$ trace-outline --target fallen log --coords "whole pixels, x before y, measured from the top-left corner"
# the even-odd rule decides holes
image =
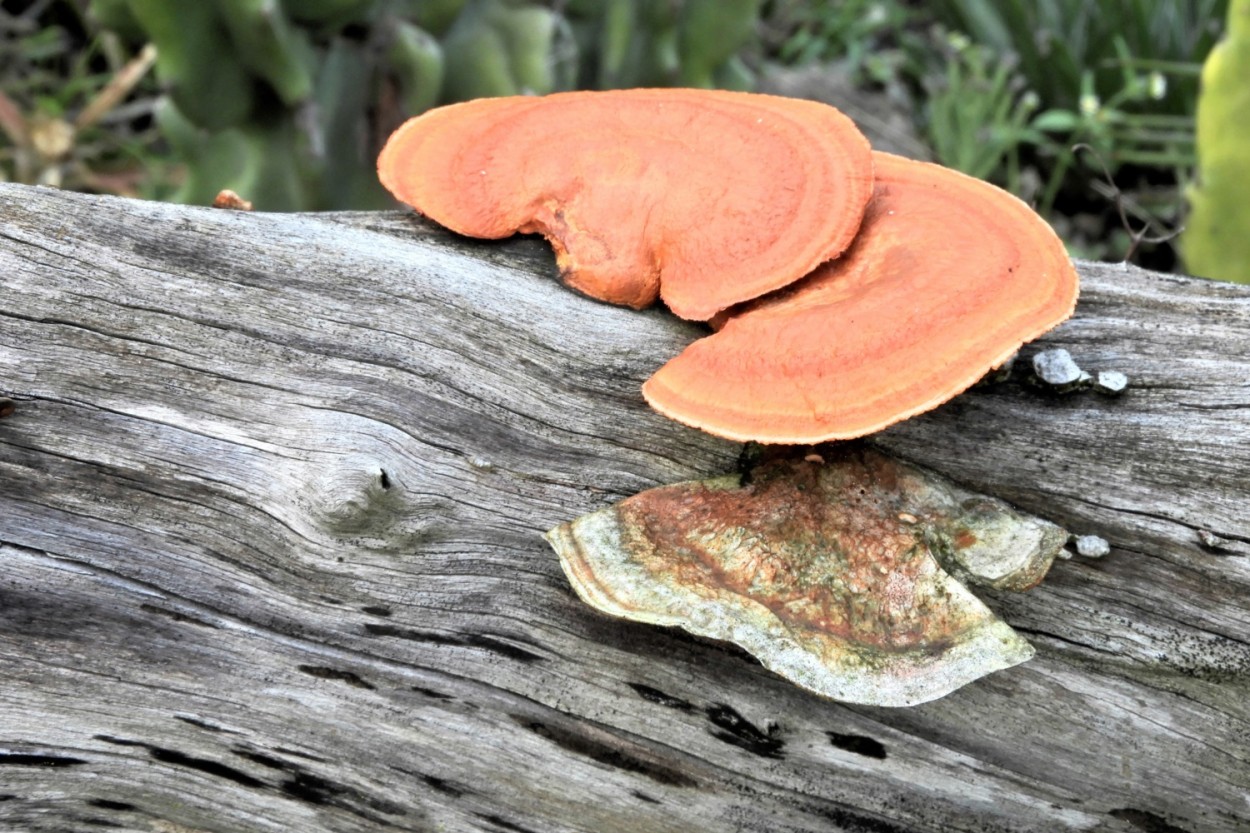
[[[876,446],[1112,546],[1107,558],[1064,561],[1030,594],[978,593],[1038,650],[1037,658],[909,710],[850,706],[813,696],[773,676],[735,647],[605,617],[578,602],[542,532],[651,486],[733,471],[741,448],[658,417],[640,399],[640,382],[701,331],[656,309],[640,313],[592,302],[563,288],[541,241],[476,242],[455,237],[406,214],[270,215],[135,202],[0,185],[0,395],[12,402],[0,439],[0,829],[42,831],[104,826],[135,830],[300,831],[1234,831],[1250,826],[1250,288],[1082,262],[1083,295],[1075,318],[1028,348],[1010,377],[877,435]],[[1030,354],[1064,346],[1086,370],[1120,370],[1131,380],[1123,396],[1049,395],[1027,383]]]

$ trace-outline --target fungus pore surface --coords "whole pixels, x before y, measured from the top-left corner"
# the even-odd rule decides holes
[[[826,104],[774,96],[709,90],[643,89],[484,99],[438,108],[408,121],[391,136],[379,157],[379,177],[394,196],[442,225],[469,237],[498,238],[518,232],[539,232],[552,243],[565,283],[592,297],[641,309],[660,298],[683,319],[706,320],[722,309],[789,284],[845,250],[853,240],[872,192],[872,156],[867,141],[844,114]]]
[[[851,250],[786,289],[726,312],[714,322],[719,331],[694,343],[658,371],[642,388],[652,407],[674,419],[730,439],[780,443],[810,443],[862,436],[937,406],[971,386],[1020,347],[1071,316],[1078,294],[1078,276],[1059,238],[1031,208],[1001,189],[947,168],[877,152],[875,157],[875,192]]]

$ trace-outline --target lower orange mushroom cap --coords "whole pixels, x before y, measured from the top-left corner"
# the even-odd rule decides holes
[[[1047,224],[1023,202],[995,186],[940,166],[875,152],[875,192],[854,245],[846,254],[778,293],[725,313],[718,333],[697,341],[663,367],[643,387],[644,396],[656,410],[676,420],[733,440],[800,444],[862,436],[939,405],[971,386],[1025,344],[1071,316],[1078,294],[1078,275],[1062,243]]]

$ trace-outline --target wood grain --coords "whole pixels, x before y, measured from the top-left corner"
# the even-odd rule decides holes
[[[653,415],[637,393],[643,379],[700,332],[660,311],[634,312],[594,303],[562,289],[540,241],[472,242],[443,233],[406,214],[270,215],[196,209],[0,185],[0,393],[16,403],[0,433],[0,829],[47,831],[98,827],[150,831],[908,831],[1247,831],[1250,819],[1250,289],[1085,262],[1077,317],[1026,350],[1012,377],[878,435],[877,445],[1113,546],[1106,559],[1066,561],[1033,593],[982,596],[1040,649],[1038,658],[912,710],[849,707],[800,692],[728,646],[602,617],[577,602],[540,532],[653,485],[733,470],[740,448]],[[1132,381],[1124,396],[1048,396],[1025,382],[1032,351],[1065,346],[1086,370],[1121,369]]]

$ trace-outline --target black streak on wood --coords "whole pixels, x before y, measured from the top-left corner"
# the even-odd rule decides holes
[[[304,665],[299,665],[298,668],[301,672],[320,679],[333,680],[344,682],[352,686],[368,690],[372,690],[376,687],[353,672],[324,666]]]
[[[96,734],[95,739],[119,746],[139,747],[147,750],[151,758],[160,762],[191,769],[219,778],[225,779],[243,787],[262,789],[268,787],[264,782],[246,773],[215,760],[193,756],[176,750],[161,747],[142,742]]]
[[[448,646],[476,648],[493,652],[510,659],[524,663],[541,662],[545,657],[490,636],[474,633],[456,636],[395,626],[368,623],[364,626],[366,632],[373,636],[384,636]]]
[[[687,788],[698,786],[698,781],[677,770],[656,764],[626,750],[623,742],[616,746],[582,733],[532,720],[520,715],[513,715],[512,719],[526,729],[566,750],[608,766],[642,775],[656,782],[670,786]]]
[[[681,699],[667,694],[655,688],[639,683],[629,683],[629,685],[639,696],[648,701],[665,707],[688,712],[693,710],[693,704]]]
[[[829,731],[825,733],[833,746],[864,756],[880,760],[886,759],[887,753],[883,744],[876,740],[866,736],[840,733]]]
[[[716,729],[710,731],[713,737],[762,757],[773,758],[781,758],[785,744],[776,726],[770,726],[763,732],[731,707],[724,704],[717,704],[707,707],[706,716]]]
[[[477,817],[498,829],[506,831],[510,833],[536,833],[531,829],[509,821],[496,814],[477,814]]]
[[[1111,817],[1127,822],[1143,833],[1193,833],[1193,831],[1173,825],[1159,815],[1146,811],[1129,808],[1120,808],[1109,811]]]
[[[65,756],[34,754],[10,753],[0,753],[0,766],[44,767],[51,768],[60,768],[77,766],[87,763],[87,760]]]

